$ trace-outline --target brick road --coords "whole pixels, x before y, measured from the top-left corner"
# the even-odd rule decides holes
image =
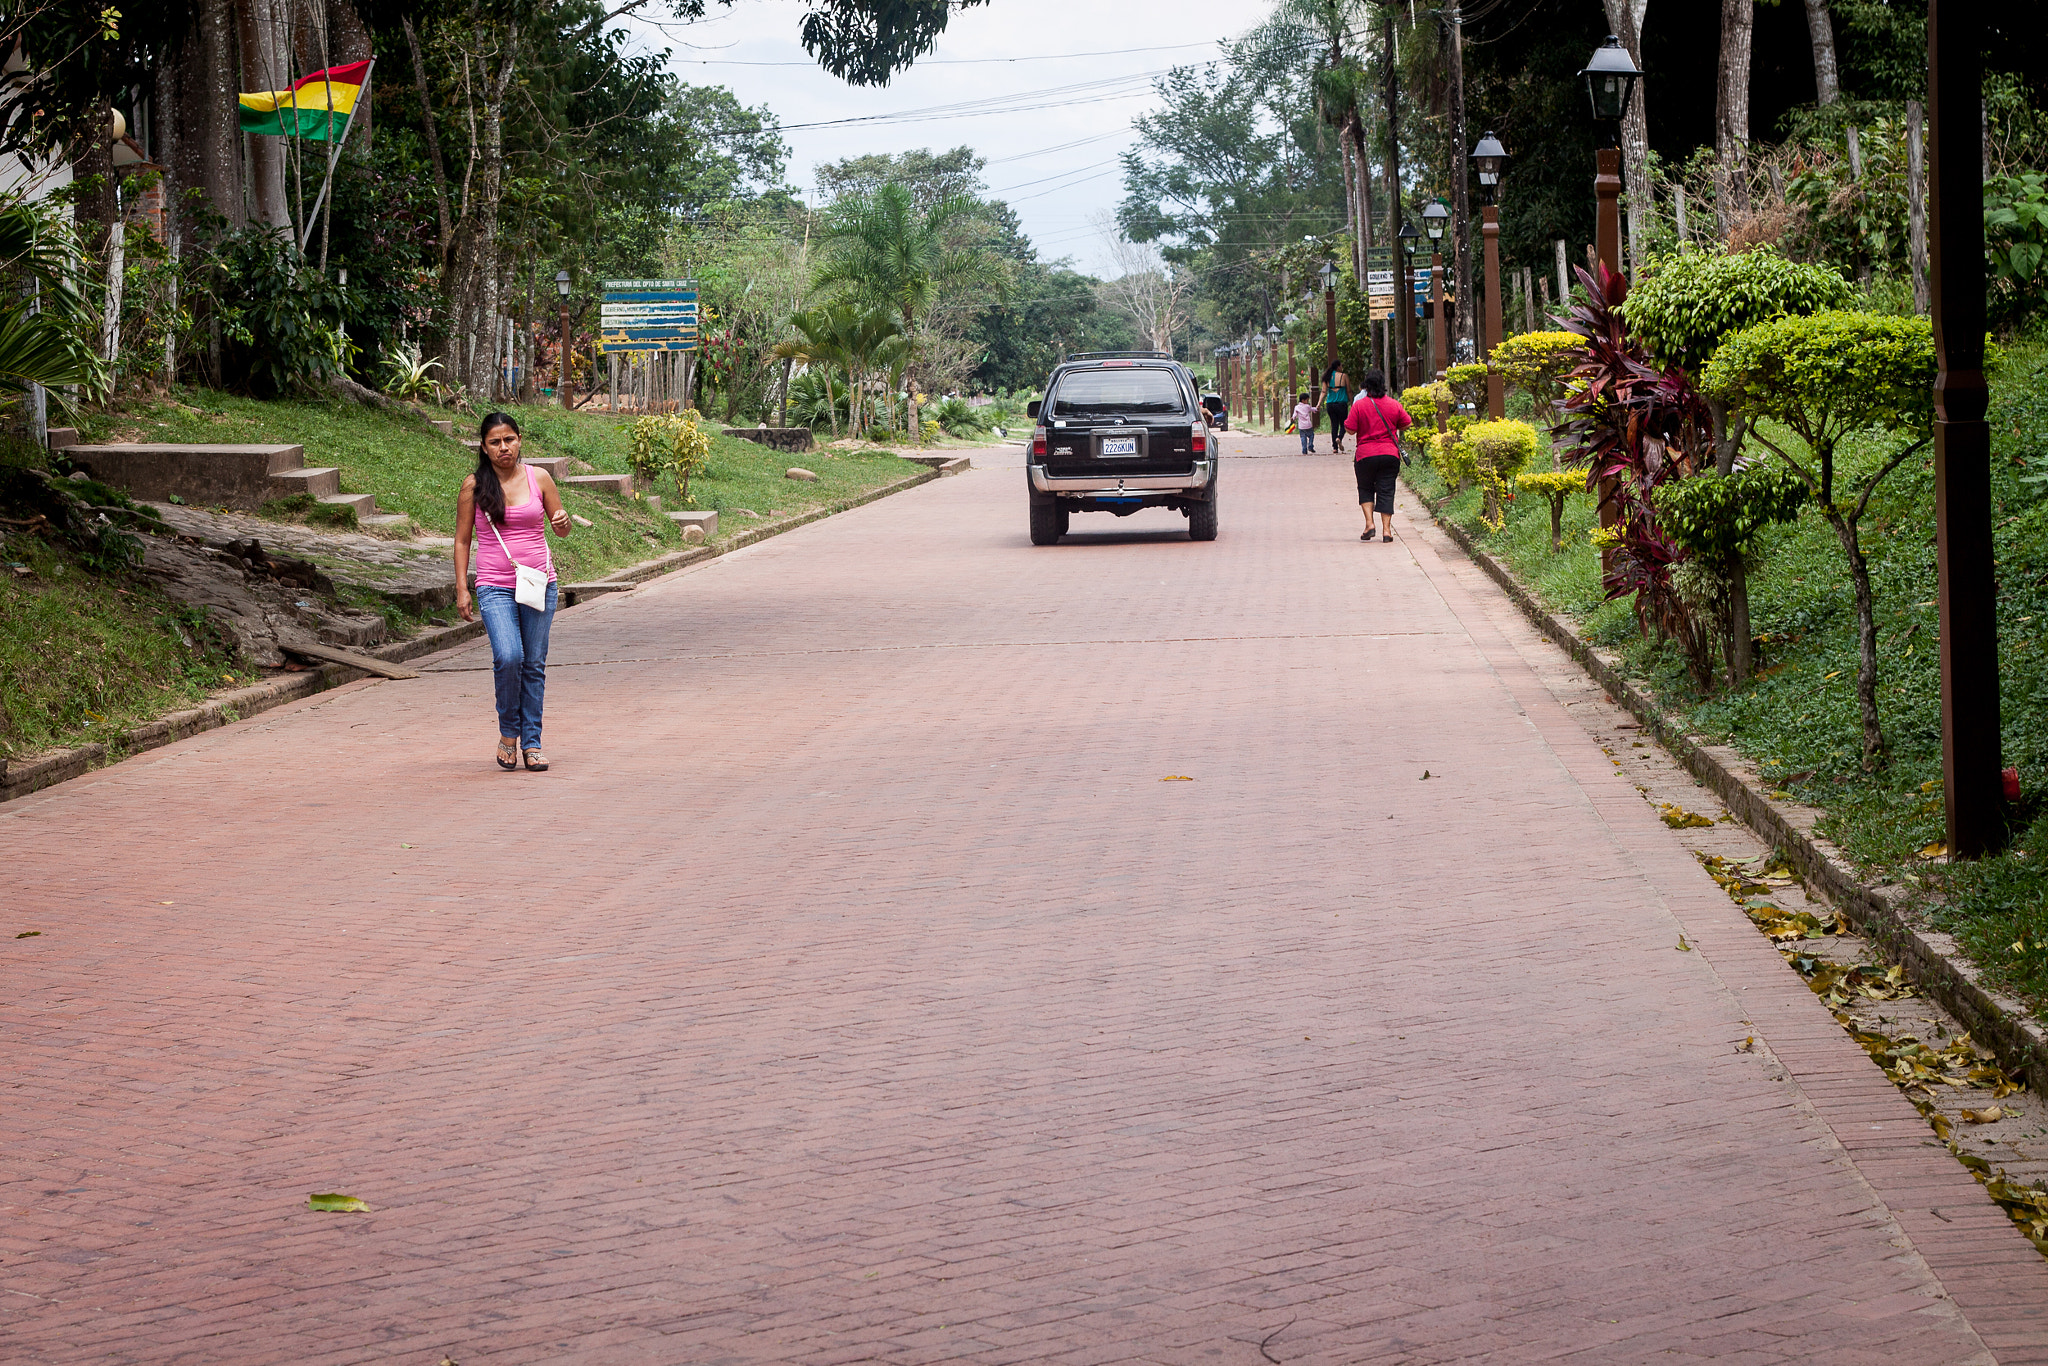
[[[443,655],[420,681],[359,683],[1,807],[0,1358],[12,1363],[1423,1362],[2011,1362],[2048,1360],[2048,1269],[1699,867],[1530,667],[1543,645],[1427,532],[1363,546],[1342,462],[1234,436],[1220,540],[1190,544],[1171,514],[1082,519],[1061,547],[1030,548],[1014,465],[937,482],[561,616],[555,629],[546,776],[497,772],[482,649]],[[305,1196],[334,1190],[369,1201],[370,1214],[310,1213]]]

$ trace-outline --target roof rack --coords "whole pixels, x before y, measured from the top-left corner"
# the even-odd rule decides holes
[[[1139,359],[1173,359],[1168,353],[1154,350],[1148,351],[1099,351],[1071,353],[1065,357],[1066,361],[1124,358]]]

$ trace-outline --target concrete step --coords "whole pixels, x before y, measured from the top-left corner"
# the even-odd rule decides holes
[[[410,515],[402,513],[379,512],[368,516],[358,515],[358,525],[365,528],[410,526],[411,522]]]
[[[79,434],[75,428],[67,427],[48,427],[47,432],[47,448],[52,452],[79,445]]]
[[[348,506],[355,510],[359,522],[365,518],[379,514],[374,494],[351,494],[335,493],[319,497],[317,501],[324,505],[337,507]]]
[[[429,419],[429,422],[441,435],[453,437],[453,423],[451,419]]]
[[[295,444],[233,444],[123,443],[100,445],[75,445],[66,449],[67,457],[102,481],[121,488],[143,501],[164,502],[174,493],[193,506],[222,506],[253,511],[278,496],[272,477],[304,468],[303,448]]]
[[[529,457],[524,460],[524,464],[545,470],[555,479],[558,484],[568,477],[568,468],[572,461],[571,457],[559,456],[557,457]]]
[[[633,491],[633,475],[629,473],[619,474],[603,474],[559,477],[557,483],[567,487],[574,487],[594,492],[615,494],[624,497],[630,497]]]
[[[628,592],[639,586],[636,582],[594,582],[560,585],[558,589],[558,606],[572,606],[581,601],[608,594]]]
[[[271,481],[278,491],[275,496],[281,498],[304,493],[319,498],[339,493],[339,467],[306,467],[271,474]]]
[[[702,528],[707,539],[715,536],[717,531],[719,515],[716,510],[701,511],[697,510],[668,512],[666,516],[680,527],[697,526]]]

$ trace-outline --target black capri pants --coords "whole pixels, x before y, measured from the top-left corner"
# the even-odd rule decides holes
[[[1401,459],[1398,455],[1376,454],[1353,460],[1360,505],[1371,502],[1376,512],[1390,517],[1394,511],[1395,491]]]

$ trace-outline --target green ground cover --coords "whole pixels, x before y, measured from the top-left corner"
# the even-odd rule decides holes
[[[405,512],[430,533],[453,534],[456,493],[476,462],[471,449],[427,426],[423,416],[380,411],[332,400],[264,401],[206,390],[181,389],[167,399],[133,401],[120,409],[85,415],[79,422],[82,441],[184,441],[222,443],[292,443],[304,445],[307,464],[338,466],[343,492],[376,494],[383,510]],[[796,457],[721,434],[713,436],[709,467],[693,482],[688,507],[721,510],[719,538],[741,532],[751,520],[726,511],[745,508],[766,516],[807,511],[919,472],[919,467],[886,451],[812,452]],[[555,545],[555,558],[563,581],[591,580],[683,545],[677,527],[639,500],[564,488],[568,510],[594,523]],[[549,407],[512,407],[530,456],[570,456],[599,473],[626,473],[629,418]],[[815,484],[787,480],[783,471],[799,463],[821,476]],[[473,436],[474,419],[450,412],[460,436]],[[665,511],[681,510],[685,505],[672,489],[663,490]]]
[[[1590,497],[1576,496],[1567,507],[1564,552],[1549,553],[1549,512],[1539,498],[1517,497],[1500,532],[1491,534],[1479,520],[1479,490],[1468,488],[1441,508],[1550,606],[1575,617],[1586,640],[1621,652],[1632,675],[1649,680],[1661,702],[1694,731],[1754,759],[1783,792],[1826,813],[1819,827],[1871,876],[1922,888],[1929,922],[1951,933],[1998,984],[2021,993],[2048,1018],[2048,715],[2048,486],[2028,479],[2048,470],[2048,350],[2020,347],[1993,382],[1992,426],[2004,761],[2019,769],[2023,792],[2007,852],[1977,863],[1949,866],[1921,854],[1944,839],[1940,753],[1939,656],[1931,457],[1910,459],[1877,493],[1862,536],[1877,600],[1880,712],[1889,748],[1888,762],[1867,773],[1860,762],[1855,609],[1845,562],[1833,532],[1810,506],[1796,522],[1767,530],[1750,592],[1754,631],[1764,641],[1759,676],[1743,689],[1703,694],[1694,685],[1676,648],[1642,638],[1627,602],[1604,602],[1597,553],[1586,535],[1597,522]],[[1850,473],[1860,475],[1896,445],[1873,431],[1848,452]],[[1412,460],[1409,481],[1434,503],[1449,491],[1435,469]]]
[[[68,547],[1,525],[0,559],[28,570],[0,569],[0,756],[15,757],[117,736],[127,729],[262,676],[237,658],[203,616],[168,599],[138,572],[93,572]],[[344,491],[376,493],[383,508],[407,513],[429,533],[452,534],[456,491],[476,460],[470,449],[428,427],[424,418],[323,401],[264,402],[214,391],[181,388],[169,396],[79,416],[81,439],[303,444],[309,464],[336,464]],[[759,524],[738,509],[778,517],[809,511],[921,472],[922,467],[883,449],[817,450],[794,456],[721,434],[713,436],[709,467],[693,481],[688,507],[720,510],[719,541]],[[598,578],[683,545],[678,527],[640,500],[565,488],[567,508],[593,524],[554,544],[558,571],[565,582]],[[600,473],[625,472],[628,419],[547,407],[514,408],[532,455],[568,455]],[[345,589],[346,601],[384,612],[394,635],[408,634],[422,625],[372,593]],[[42,451],[17,443],[0,450],[0,461],[47,467]],[[783,472],[797,463],[820,475],[815,484],[789,480]],[[673,489],[667,489],[664,510],[686,507]],[[461,431],[473,424],[459,414],[451,414]]]

